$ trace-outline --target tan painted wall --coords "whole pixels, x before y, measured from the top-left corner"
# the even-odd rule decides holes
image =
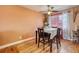
[[[8,42],[12,42],[18,40],[19,36],[22,36],[26,38],[26,37],[30,37],[35,35],[34,34],[37,26],[38,27],[42,27],[43,25],[43,15],[37,12],[33,11],[29,9],[24,8],[19,6],[0,6],[0,40],[1,44],[0,42],[1,45],[7,43]]]

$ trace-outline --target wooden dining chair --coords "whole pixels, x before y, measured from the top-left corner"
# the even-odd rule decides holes
[[[57,28],[57,32],[56,37],[55,35],[53,39],[55,39],[52,41],[56,42],[57,48],[58,50],[59,48],[59,44],[61,47],[61,40],[60,42],[61,38],[61,29],[59,28]]]
[[[57,34],[51,39],[50,40],[50,53],[52,53],[52,43],[56,43],[57,49],[59,49],[59,44],[61,47],[61,40],[60,42],[61,38],[61,29],[59,28],[57,28]]]
[[[39,49],[39,44],[42,43],[43,45],[43,51],[45,48],[45,44],[49,43],[50,39],[50,36],[51,34],[43,31],[45,30],[42,28],[38,28],[38,38],[39,36],[38,41],[38,47]]]

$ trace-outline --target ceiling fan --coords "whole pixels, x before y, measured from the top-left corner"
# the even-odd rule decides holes
[[[45,11],[40,11],[43,13],[50,15],[53,13],[59,12],[55,10],[52,10],[55,8],[49,5],[47,5],[47,9],[49,10]]]

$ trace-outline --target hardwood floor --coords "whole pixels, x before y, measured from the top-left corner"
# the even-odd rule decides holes
[[[37,45],[36,45],[34,40],[30,40],[30,41],[22,43],[22,44],[17,45],[17,47],[21,53],[49,53],[49,48],[47,44],[45,50],[42,49],[42,45],[41,43],[39,48],[38,49]],[[79,44],[77,44],[71,41],[65,40],[61,40],[61,46],[57,51],[56,44],[54,42],[53,44],[52,47],[53,45],[52,49],[52,53],[78,53],[79,51]]]

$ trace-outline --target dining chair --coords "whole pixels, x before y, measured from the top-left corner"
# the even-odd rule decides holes
[[[38,28],[38,38],[39,36],[38,41],[38,47],[39,49],[39,44],[42,43],[43,45],[43,51],[45,48],[45,44],[49,43],[50,39],[50,36],[51,34],[43,31],[45,30],[42,28]]]
[[[57,32],[56,37],[55,35],[53,39],[55,39],[52,41],[56,42],[57,48],[58,50],[59,48],[59,44],[61,47],[61,40],[60,42],[61,38],[61,29],[59,28],[57,28]]]
[[[56,43],[57,49],[59,49],[59,44],[61,47],[61,40],[60,42],[61,38],[61,29],[59,28],[57,28],[57,34],[51,39],[50,40],[50,51],[52,54],[52,43]]]
[[[57,28],[57,33],[51,40],[50,45],[51,43],[50,48],[51,53],[52,51],[52,43],[56,42],[57,49],[59,49],[59,44],[61,47],[61,40],[60,42],[61,38],[61,29],[59,28]]]
[[[73,31],[73,38],[75,43],[79,43],[79,30],[75,31]]]

